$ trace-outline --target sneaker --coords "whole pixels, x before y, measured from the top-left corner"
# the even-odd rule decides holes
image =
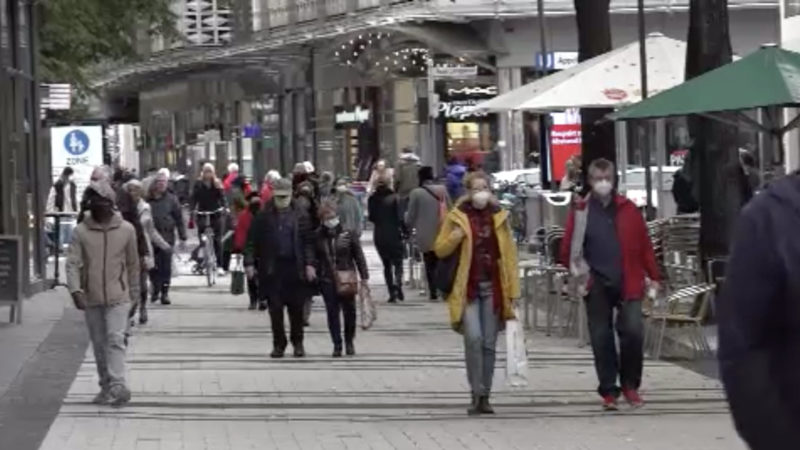
[[[618,405],[616,397],[611,395],[603,396],[602,402],[602,406],[605,411],[618,411]]]
[[[633,389],[627,389],[623,391],[623,395],[628,404],[634,409],[641,408],[644,404],[644,402],[637,390]]]
[[[221,277],[225,277],[227,274],[227,273],[224,269],[220,268],[218,268],[217,271],[217,276]]]
[[[111,399],[108,389],[103,389],[92,399],[92,404],[99,405],[107,405],[110,403]]]
[[[109,404],[114,407],[120,407],[126,404],[130,401],[131,397],[131,392],[124,386],[116,386],[111,389],[109,395],[110,399]]]

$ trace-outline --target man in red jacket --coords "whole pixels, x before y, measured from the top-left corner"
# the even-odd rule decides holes
[[[604,410],[616,410],[620,390],[631,407],[642,407],[643,401],[638,392],[641,382],[643,363],[643,343],[644,329],[641,301],[645,296],[648,277],[651,289],[657,289],[660,276],[654,253],[642,215],[632,202],[614,191],[615,177],[615,165],[606,159],[597,159],[589,165],[588,182],[593,191],[585,198],[578,201],[569,215],[565,234],[561,248],[561,261],[577,279],[580,293],[585,296],[590,336],[599,383],[598,392],[602,398]],[[615,310],[620,353],[618,357],[614,333],[614,314]],[[621,387],[617,385],[618,375]]]

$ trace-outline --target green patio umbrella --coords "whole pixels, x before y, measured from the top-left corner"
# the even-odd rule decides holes
[[[714,113],[747,110],[765,107],[800,107],[800,54],[772,46],[763,48],[741,59],[694,78],[666,91],[611,114],[610,119],[617,120],[652,119],[673,116],[704,115],[723,121],[727,120]],[[746,122],[762,131],[781,134],[797,125],[797,121],[780,128],[769,128],[751,119],[747,118]],[[740,118],[747,117],[740,113]]]

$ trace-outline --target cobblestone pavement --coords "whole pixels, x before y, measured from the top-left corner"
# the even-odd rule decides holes
[[[529,340],[531,386],[514,391],[505,386],[503,353],[498,361],[494,400],[498,414],[493,417],[467,418],[465,409],[468,398],[460,337],[449,329],[445,306],[414,298],[398,306],[385,305],[382,297],[375,329],[358,332],[356,357],[333,360],[321,302],[315,304],[311,327],[307,331],[306,359],[270,360],[269,317],[264,313],[245,311],[246,298],[229,296],[226,286],[205,288],[200,277],[182,276],[176,280],[172,307],[153,307],[150,324],[137,330],[128,353],[129,382],[135,398],[127,408],[116,410],[89,404],[97,389],[94,363],[89,352],[41,449],[46,450],[303,449],[526,449],[638,449],[727,450],[744,448],[733,430],[718,382],[668,363],[647,362],[643,390],[648,403],[642,410],[602,413],[594,389],[596,382],[590,353],[570,341],[534,335]],[[376,283],[382,280],[376,256],[371,248],[367,250]]]

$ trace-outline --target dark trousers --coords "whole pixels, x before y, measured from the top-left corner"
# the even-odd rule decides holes
[[[429,298],[433,300],[438,299],[438,293],[435,286],[435,274],[436,268],[439,260],[434,251],[423,252],[423,259],[425,268],[425,272],[428,285],[429,293]]]
[[[355,297],[344,297],[337,294],[334,283],[330,282],[323,282],[320,286],[325,304],[326,308],[328,326],[334,347],[341,348],[342,344],[341,315],[344,319],[344,326],[345,342],[353,342],[356,332],[356,302]]]
[[[129,318],[133,318],[138,310],[140,315],[146,314],[147,303],[148,293],[148,279],[149,271],[143,269],[140,273],[140,298],[138,304],[133,304],[129,314]]]
[[[165,286],[168,287],[170,285],[172,273],[172,250],[163,250],[158,248],[154,248],[154,259],[155,267],[150,271],[150,275],[153,292],[153,295],[157,295]]]
[[[378,252],[383,264],[385,281],[391,298],[395,298],[397,291],[401,290],[403,279],[403,264],[402,251],[389,250],[378,248]]]
[[[303,344],[304,333],[303,314],[304,297],[297,295],[297,285],[285,284],[276,291],[276,295],[270,297],[269,308],[273,338],[273,345],[275,349],[284,350],[287,346],[287,340],[284,323],[284,309],[288,310],[288,314],[290,323],[290,338],[292,345],[296,347]]]
[[[250,303],[251,305],[255,305],[259,303],[259,299],[258,280],[257,276],[247,279],[247,289],[249,297]]]
[[[639,389],[641,382],[643,367],[643,344],[644,328],[641,301],[623,300],[619,289],[605,285],[600,281],[593,283],[586,301],[589,330],[596,370],[599,381],[598,393],[602,396],[610,395],[617,396],[621,393],[616,381],[619,376],[622,389]],[[616,309],[616,331],[619,341],[620,353],[618,357],[614,333],[614,315]]]

